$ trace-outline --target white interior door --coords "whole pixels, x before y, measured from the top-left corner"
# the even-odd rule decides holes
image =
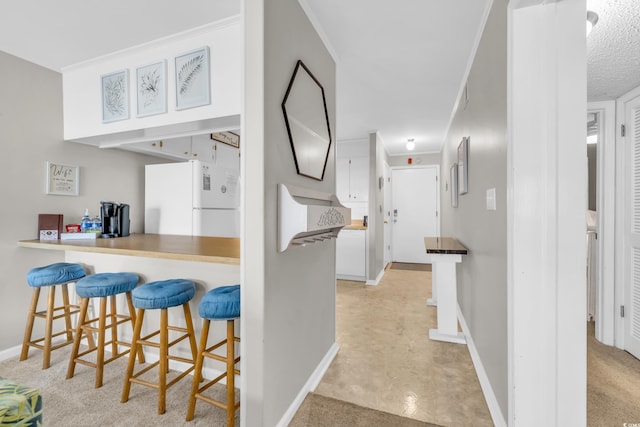
[[[640,359],[640,95],[625,103],[625,114],[627,165],[626,170],[628,187],[626,199],[627,203],[625,208],[626,216],[625,226],[626,256],[626,265],[627,277],[625,289],[625,349]]]
[[[384,230],[384,263],[385,267],[392,261],[391,256],[391,221],[392,199],[391,176],[391,169],[388,164],[384,163],[383,184],[384,204],[383,208]]]
[[[392,169],[392,194],[392,256],[394,262],[417,263],[427,263],[423,237],[438,237],[440,232],[438,212],[439,208],[439,195],[437,178],[439,170],[438,165],[430,166]]]

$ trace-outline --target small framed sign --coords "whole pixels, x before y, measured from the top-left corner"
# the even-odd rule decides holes
[[[46,193],[54,195],[63,195],[78,196],[79,192],[79,170],[78,166],[73,166],[60,164],[48,161],[46,164]]]
[[[239,148],[240,142],[240,136],[232,132],[220,132],[211,134],[211,139],[220,142],[227,144],[236,148]]]

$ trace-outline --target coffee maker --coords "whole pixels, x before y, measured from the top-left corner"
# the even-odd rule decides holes
[[[102,232],[101,237],[105,238],[122,237],[128,236],[130,228],[129,205],[105,201],[101,201],[100,214],[102,225]]]

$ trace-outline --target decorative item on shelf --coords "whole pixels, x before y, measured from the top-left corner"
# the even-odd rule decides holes
[[[210,75],[209,48],[206,46],[180,55],[175,58],[176,110],[182,110],[210,104]]]
[[[240,141],[240,136],[232,132],[219,132],[210,134],[211,139],[231,146],[239,149]]]
[[[463,137],[458,147],[457,152],[458,183],[458,192],[460,195],[468,193],[468,159],[469,143],[470,137]]]
[[[144,117],[168,112],[167,111],[167,101],[166,60],[162,60],[155,63],[139,67],[136,70],[137,106],[137,117]]]
[[[78,166],[65,165],[47,161],[46,164],[46,194],[57,195],[64,195],[77,196],[79,193],[79,170]]]
[[[294,246],[303,246],[309,243],[313,243],[337,237],[338,233],[343,227],[351,224],[351,209],[343,206],[339,201],[336,195],[283,184],[278,184],[278,251],[282,252]]]
[[[38,214],[38,235],[40,240],[57,240],[62,233],[63,225],[63,214]]]
[[[103,123],[108,123],[116,121],[129,119],[129,85],[128,70],[123,70],[101,76],[102,94],[102,119]]]
[[[450,169],[450,180],[451,202],[451,206],[457,209],[458,205],[458,166],[455,162]]]
[[[286,126],[294,158],[297,174],[322,181],[327,163],[331,145],[331,133],[324,91],[322,85],[301,60],[298,60],[282,103],[282,108]]]

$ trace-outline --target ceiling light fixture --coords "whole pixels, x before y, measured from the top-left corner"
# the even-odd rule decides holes
[[[408,141],[406,145],[407,150],[411,151],[415,149],[415,145],[414,138],[410,138],[412,139],[408,139]]]
[[[588,37],[591,31],[598,21],[599,17],[598,16],[595,12],[591,11],[587,11],[586,33]]]

